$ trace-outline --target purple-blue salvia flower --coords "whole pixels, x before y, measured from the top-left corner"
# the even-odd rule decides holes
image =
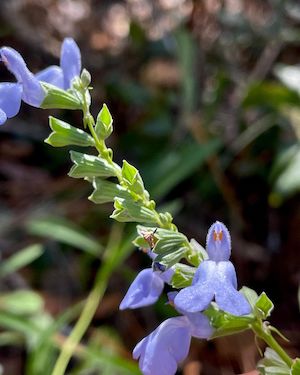
[[[119,309],[123,310],[128,308],[133,309],[146,306],[153,304],[157,301],[161,294],[163,290],[165,282],[168,283],[173,275],[174,271],[170,269],[164,272],[155,271],[154,272],[152,268],[148,268],[141,271],[136,277],[132,283],[123,299],[120,304]]]
[[[60,58],[60,66],[51,66],[47,68],[36,74],[37,80],[45,82],[51,84],[59,88],[66,90],[70,88],[75,77],[79,77],[81,70],[81,54],[78,46],[75,41],[71,38],[65,38],[62,44]]]
[[[0,59],[11,73],[16,77],[18,83],[0,83],[0,125],[2,125],[7,119],[15,116],[19,111],[21,104],[21,100],[34,107],[39,107],[44,99],[45,95],[43,88],[38,80],[29,70],[22,56],[15,50],[9,47],[2,47],[0,50]]]
[[[182,289],[175,298],[174,302],[176,307],[182,311],[193,313],[205,310],[214,299],[220,309],[233,315],[239,316],[251,313],[251,307],[244,296],[237,289],[237,281],[235,269],[233,265],[229,260],[231,249],[230,235],[225,225],[217,221],[211,227],[208,232],[206,246],[209,259],[202,262],[198,268],[195,274],[192,282],[192,286]]]
[[[167,319],[162,323],[149,335],[140,341],[133,350],[133,355],[134,359],[139,359],[139,367],[144,375],[174,375],[177,370],[178,364],[184,360],[188,355],[191,339],[192,337],[203,338],[207,338],[211,336],[212,330],[207,317],[200,313],[196,313]],[[174,293],[169,293],[169,298]]]

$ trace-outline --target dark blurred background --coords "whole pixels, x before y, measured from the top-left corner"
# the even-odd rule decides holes
[[[65,36],[72,36],[81,48],[83,64],[91,73],[93,78],[93,109],[94,116],[105,101],[114,117],[114,133],[108,141],[119,163],[125,158],[139,169],[151,194],[161,207],[172,211],[180,231],[204,244],[207,230],[214,220],[224,221],[231,231],[233,247],[232,259],[236,266],[240,286],[246,285],[260,292],[265,291],[276,305],[270,321],[289,338],[290,342],[280,341],[291,355],[300,355],[300,331],[298,289],[300,278],[300,148],[300,16],[299,1],[260,0],[156,0],[101,1],[97,0],[1,0],[0,5],[0,27],[1,45],[8,45],[20,51],[33,73],[58,62],[61,42]],[[44,301],[44,318],[55,320],[88,294],[101,261],[96,254],[118,230],[128,247],[128,259],[115,271],[84,342],[97,350],[107,350],[130,362],[133,346],[172,312],[170,307],[163,306],[167,298],[162,297],[158,305],[134,311],[118,312],[118,305],[137,271],[150,266],[149,261],[129,244],[135,227],[116,227],[108,217],[112,210],[111,205],[96,206],[86,199],[92,189],[88,183],[66,177],[70,164],[67,148],[55,149],[43,143],[49,132],[47,118],[50,113],[79,127],[81,123],[81,112],[36,110],[23,104],[20,114],[0,128],[0,249],[4,260],[32,243],[43,244],[43,254],[31,264],[1,279],[1,292],[6,293],[24,288],[34,290]],[[254,369],[259,356],[252,334],[247,333],[206,343],[194,340],[187,362],[182,367],[182,374],[226,375],[242,373]],[[0,358],[5,374],[35,374],[28,364],[34,344],[22,339],[26,333],[7,322],[0,313]],[[104,362],[74,359],[69,368],[73,374],[123,374]],[[10,81],[14,78],[1,66],[1,81]],[[60,331],[67,334],[73,322],[71,317]],[[82,243],[76,242],[73,233],[80,233]],[[55,360],[55,351],[48,371]]]

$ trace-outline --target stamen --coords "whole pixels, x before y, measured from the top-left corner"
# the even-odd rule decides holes
[[[221,230],[218,232],[217,233],[214,229],[213,236],[214,241],[222,241],[223,237],[223,231]]]

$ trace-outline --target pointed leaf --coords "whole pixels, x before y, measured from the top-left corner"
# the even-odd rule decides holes
[[[74,164],[70,170],[68,174],[71,177],[77,178],[92,177],[107,177],[116,176],[116,172],[113,166],[104,159],[93,155],[83,154],[78,152],[70,151],[71,159]]]
[[[69,145],[88,146],[94,146],[95,142],[93,138],[87,133],[80,129],[76,128],[65,122],[50,116],[49,119],[49,126],[53,131],[45,141],[47,143],[55,147],[61,147]]]
[[[100,178],[95,178],[93,181],[93,185],[94,189],[93,193],[87,198],[97,204],[100,204],[109,202],[113,202],[116,197],[127,199],[132,199],[130,193],[124,188],[118,184],[106,181]]]

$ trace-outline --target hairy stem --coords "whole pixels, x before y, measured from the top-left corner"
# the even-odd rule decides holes
[[[255,322],[255,323],[251,325],[251,327],[255,334],[264,341],[265,341],[268,346],[273,349],[286,364],[291,368],[293,361],[286,352],[275,339],[272,335],[271,331],[266,322],[258,321]]]

